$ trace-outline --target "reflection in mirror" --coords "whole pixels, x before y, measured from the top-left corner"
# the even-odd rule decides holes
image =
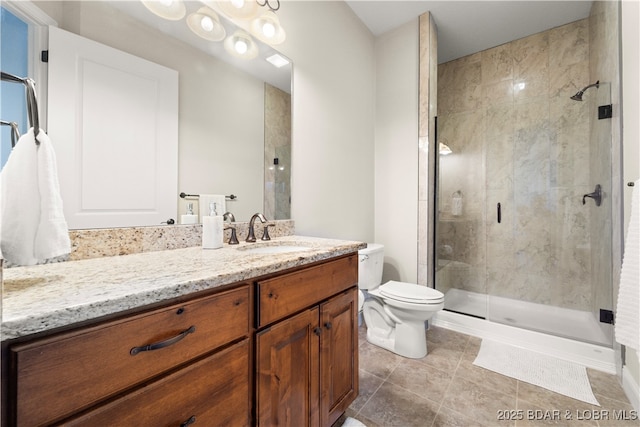
[[[224,51],[223,43],[203,39],[190,30],[185,19],[178,21],[167,21],[153,14],[138,1],[85,2],[75,1],[37,2],[38,6],[58,22],[61,28],[79,35],[178,71],[179,75],[179,112],[178,193],[237,195],[236,199],[227,201],[226,210],[231,211],[238,221],[247,221],[254,212],[262,212],[270,219],[289,219],[291,112],[291,64],[278,69],[263,59],[277,51],[256,40],[259,50],[259,56],[249,61],[232,57]],[[171,215],[177,220],[187,212],[187,203],[194,203],[194,211],[199,212],[197,199],[182,199],[175,193],[179,210]],[[186,1],[186,16],[202,7],[202,2]],[[132,223],[128,226],[149,225]],[[234,34],[229,27],[226,34]],[[272,165],[277,157],[278,165]]]
[[[262,207],[253,200],[248,201],[243,199],[249,197],[260,199],[259,195],[237,194],[238,200],[227,200],[227,210],[233,212],[239,220],[245,220],[256,212],[261,211],[270,219],[290,219],[291,97],[291,63],[276,67],[265,59],[277,54],[283,57],[277,50],[257,39],[253,39],[259,52],[257,57],[250,60],[242,59],[225,51],[223,42],[213,42],[193,35],[184,21],[166,21],[146,11],[141,2],[117,2],[113,5],[129,15],[170,36],[181,40],[263,81],[263,112],[252,119],[251,124],[262,128],[264,133],[262,140],[264,156],[263,170]],[[219,175],[215,178],[219,184],[214,191],[214,186],[190,176],[182,169],[188,169],[199,175],[207,173],[196,166],[200,160],[188,162],[180,160],[180,181],[184,181],[184,186],[180,185],[180,191],[197,194],[202,193],[221,192],[227,195],[239,193],[234,186],[234,182],[224,182],[224,178]],[[208,2],[209,6],[214,7],[220,21],[228,38],[239,30],[226,18],[222,9],[216,7],[216,2]],[[215,161],[229,161],[230,167],[241,168],[247,167],[238,162],[246,161],[248,157],[228,155]],[[187,17],[202,10],[202,1],[185,1]],[[179,214],[186,212],[185,200],[179,200]],[[239,94],[249,89],[238,84],[236,92]],[[249,179],[257,171],[253,170],[242,177]],[[235,144],[231,143],[224,151],[231,153]],[[201,156],[201,151],[195,150],[191,153],[197,157]],[[235,21],[246,29],[242,21]],[[239,126],[246,126],[250,123],[240,123]],[[182,132],[180,146],[183,147]],[[228,99],[219,102],[230,103]],[[228,135],[233,139],[233,131]]]

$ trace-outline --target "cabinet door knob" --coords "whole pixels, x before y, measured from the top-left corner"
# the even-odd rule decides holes
[[[195,423],[196,419],[195,415],[193,416],[192,416],[187,420],[180,424],[180,427],[186,427]]]
[[[318,336],[320,336],[320,335],[322,331],[323,330],[319,327],[317,327],[314,329],[314,333]]]
[[[331,322],[326,322],[324,325],[327,330],[328,328],[328,330],[332,328],[332,326]]]

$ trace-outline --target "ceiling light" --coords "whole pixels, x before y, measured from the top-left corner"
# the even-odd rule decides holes
[[[187,24],[192,31],[199,36],[207,40],[214,41],[220,41],[224,39],[226,32],[219,20],[218,15],[211,9],[207,7],[202,7],[197,12],[190,14],[187,18]]]
[[[256,16],[258,12],[258,3],[253,0],[220,0],[215,2],[223,13],[233,19],[246,20],[250,20]]]
[[[278,54],[274,54],[266,58],[267,61],[278,68],[280,68],[284,66],[289,64],[290,62],[289,60]]]
[[[186,9],[184,3],[180,0],[141,0],[145,7],[155,14],[167,20],[180,20],[186,15]]]
[[[231,36],[226,39],[224,43],[225,50],[233,56],[244,59],[252,59],[256,57],[258,53],[258,49],[252,38],[245,32],[241,30],[238,30]]]
[[[284,30],[280,24],[279,20],[275,13],[271,11],[267,11],[252,21],[251,26],[251,30],[252,34],[262,41],[271,45],[275,45],[284,42],[286,35]]]

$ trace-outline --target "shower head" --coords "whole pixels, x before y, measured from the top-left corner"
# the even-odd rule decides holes
[[[576,101],[582,101],[583,99],[582,97],[585,91],[590,88],[595,86],[597,89],[599,86],[599,80],[592,84],[591,84],[585,87],[574,95],[569,98]]]

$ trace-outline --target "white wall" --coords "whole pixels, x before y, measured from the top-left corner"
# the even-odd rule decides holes
[[[376,39],[376,85],[375,152],[375,241],[385,245],[385,264],[383,281],[396,280],[417,283],[418,193],[418,102],[419,22],[418,17],[410,22],[381,36]]]
[[[640,44],[640,3],[636,0],[624,0],[621,5],[622,27],[622,94],[623,152],[623,182],[624,220],[624,229],[626,233],[629,220],[632,188],[625,186],[627,182],[636,181],[640,176],[640,127],[638,122],[640,115],[640,86],[638,81],[640,74],[640,62],[638,48]],[[639,392],[638,387],[640,383],[640,365],[637,352],[627,348],[625,372],[636,383],[629,386],[635,389],[627,391],[628,395],[635,391],[635,408],[640,411]]]
[[[278,49],[293,60],[292,196],[292,217],[295,221],[297,234],[367,241],[372,241],[374,234],[374,112],[375,104],[374,39],[372,35],[344,2],[302,1],[284,2],[278,14],[287,32],[287,41]]]

